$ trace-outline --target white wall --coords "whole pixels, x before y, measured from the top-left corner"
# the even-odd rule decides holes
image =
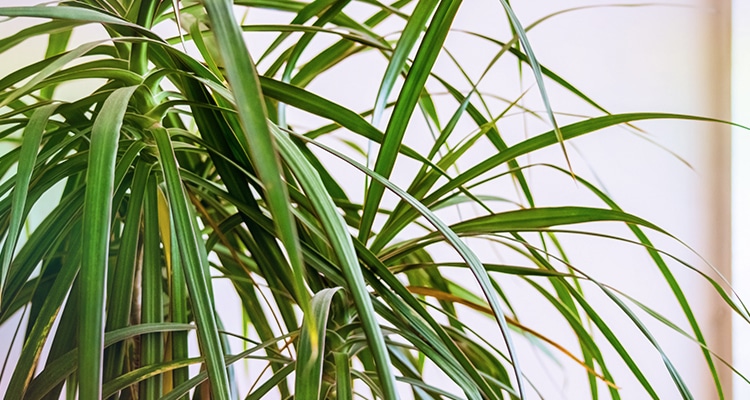
[[[528,34],[540,61],[578,87],[612,112],[660,111],[692,114],[729,119],[730,24],[729,1],[669,1],[686,7],[612,7],[578,11],[550,19]],[[730,276],[729,151],[729,128],[716,124],[668,121],[636,124],[647,131],[653,139],[689,162],[693,171],[667,152],[616,127],[574,141],[573,170],[584,177],[598,176],[620,206],[659,225],[686,242],[726,276]],[[642,249],[590,238],[565,238],[573,264],[674,319],[683,329],[690,329],[659,272]],[[703,326],[711,348],[730,360],[729,311],[703,280],[671,263]],[[663,346],[698,399],[716,398],[698,346],[643,316],[653,333],[664,341]],[[678,396],[658,355],[615,307],[604,306],[612,312],[608,320],[636,349],[631,354],[650,376],[661,376],[655,387],[664,399]],[[531,176],[541,203],[553,205],[574,201],[601,206],[577,184],[540,169]],[[501,18],[497,1],[468,2],[459,22],[467,29],[493,29]],[[512,3],[525,24],[564,7],[603,4],[596,1],[557,2],[540,0]],[[561,374],[553,367],[547,367],[553,385],[545,385],[549,398],[557,398],[556,387],[569,399],[584,398],[587,388],[568,383],[566,376],[582,377],[581,369],[567,364],[574,375]],[[595,111],[550,83],[552,104],[557,111],[595,115]],[[529,310],[540,312],[524,320],[528,325],[554,335],[561,334],[543,309],[534,304]],[[673,241],[657,238],[654,244],[685,258],[710,274],[710,268]],[[647,398],[635,379],[615,374],[625,399]],[[527,132],[519,132],[517,121],[508,123],[506,132],[519,138],[549,129],[529,118]],[[563,165],[558,146],[533,157],[531,162],[554,160]],[[491,80],[498,88],[509,89],[502,72]],[[632,238],[624,228],[608,227],[604,230]],[[481,53],[480,49],[465,45],[461,53]],[[542,109],[536,95],[525,104]],[[531,74],[526,72],[524,89],[532,83]],[[526,367],[533,366],[535,357],[528,355]],[[571,334],[564,343],[576,348]],[[602,297],[593,290],[589,292],[594,299]]]

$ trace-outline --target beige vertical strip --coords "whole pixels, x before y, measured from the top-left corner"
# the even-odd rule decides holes
[[[732,184],[731,175],[732,170],[731,153],[731,126],[716,124],[713,128],[711,144],[710,165],[714,166],[712,172],[711,187],[706,188],[712,197],[708,203],[714,205],[707,212],[712,216],[714,231],[712,236],[711,254],[705,255],[726,278],[731,281],[732,271],[732,237],[731,188]],[[710,93],[712,106],[711,115],[724,120],[731,120],[732,60],[732,0],[712,0],[714,10],[712,14],[711,29],[713,37],[711,41],[714,45],[706,47],[706,57],[713,61],[709,67],[710,74],[706,79],[712,79],[714,84]],[[732,355],[732,313],[718,296],[713,296],[708,299],[713,302],[710,308],[717,311],[708,315],[707,325],[708,345],[720,356],[731,363]],[[719,365],[720,376],[727,400],[732,398],[732,373],[729,368]]]

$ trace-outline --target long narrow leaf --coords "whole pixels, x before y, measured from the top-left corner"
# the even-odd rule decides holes
[[[387,179],[393,170],[396,157],[411,116],[445,39],[461,1],[443,0],[438,7],[418,51],[395,106],[387,127],[384,140],[375,162],[374,171]],[[385,189],[382,185],[373,181],[367,189],[359,235],[360,240],[366,242],[369,237],[374,219]]]
[[[313,297],[311,303],[312,314],[308,318],[316,318],[317,340],[313,341],[309,335],[309,329],[302,329],[299,338],[299,353],[296,364],[295,398],[302,400],[317,400],[320,396],[325,348],[326,329],[333,297],[341,288],[329,288],[316,293]]]
[[[79,327],[79,342],[87,345],[79,347],[80,394],[81,398],[97,398],[101,396],[103,346],[104,336],[104,308],[106,273],[108,261],[112,202],[115,174],[115,162],[121,125],[130,99],[137,87],[126,87],[117,90],[106,100],[92,128],[91,142],[83,220],[83,236],[87,238],[83,243],[83,248],[80,278],[80,312],[82,316]]]
[[[37,109],[32,116],[24,132],[24,138],[21,148],[15,186],[13,191],[10,221],[7,236],[2,249],[2,263],[0,267],[0,304],[2,304],[2,294],[5,288],[5,282],[18,239],[25,210],[29,184],[37,158],[37,155],[43,134],[49,119],[59,105],[51,104]]]
[[[264,186],[268,199],[268,203],[281,240],[286,248],[294,274],[294,287],[299,304],[305,314],[309,309],[309,293],[305,285],[303,267],[296,229],[289,206],[289,197],[281,177],[279,160],[267,122],[267,116],[256,69],[248,54],[240,29],[234,18],[230,1],[222,0],[207,0],[205,4],[222,56],[233,93],[237,102],[237,109],[242,128],[241,144],[250,156]]]
[[[206,366],[211,383],[212,395],[216,400],[230,400],[229,381],[223,360],[224,353],[218,332],[218,327],[209,285],[207,281],[208,265],[208,260],[202,257],[198,246],[202,246],[188,207],[188,198],[182,185],[170,139],[165,128],[158,128],[151,129],[159,150],[159,160],[163,171],[166,184],[171,213],[174,219],[174,225],[179,251],[182,256],[181,264],[186,280],[192,302],[192,308],[196,321],[201,351],[206,360]]]
[[[387,399],[398,399],[394,376],[391,371],[386,347],[365,283],[357,258],[352,240],[342,216],[338,212],[319,177],[312,167],[306,163],[304,157],[281,131],[276,131],[276,137],[285,159],[290,165],[318,214],[322,217],[321,222],[342,269],[343,274],[347,281],[347,289],[351,292],[369,344],[372,352],[383,392]]]
[[[392,55],[387,68],[381,81],[380,85],[373,109],[372,120],[375,127],[379,126],[378,125],[388,99],[398,77],[405,69],[407,59],[419,37],[423,31],[428,20],[437,5],[437,0],[423,0],[418,2],[401,35]]]

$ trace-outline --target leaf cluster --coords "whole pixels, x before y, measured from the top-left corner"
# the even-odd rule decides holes
[[[3,241],[0,269],[0,325],[18,324],[19,357],[4,367],[0,378],[9,382],[5,399],[106,398],[262,399],[272,394],[300,399],[375,397],[393,400],[406,390],[417,399],[523,399],[537,390],[513,343],[526,341],[553,359],[565,358],[579,365],[592,397],[621,397],[603,348],[624,363],[651,398],[661,397],[585,290],[601,292],[655,346],[681,398],[692,398],[689,387],[640,317],[644,312],[697,343],[713,376],[719,398],[724,398],[716,364],[723,361],[711,353],[686,295],[673,274],[673,265],[691,268],[705,278],[737,313],[747,320],[748,310],[714,278],[652,246],[649,235],[670,235],[650,222],[621,210],[604,192],[566,167],[522,162],[527,155],[555,145],[566,155],[566,141],[610,127],[651,119],[711,120],[692,116],[654,113],[612,114],[538,61],[525,32],[544,21],[523,26],[507,0],[497,1],[497,13],[506,17],[510,34],[507,40],[473,35],[496,52],[480,79],[472,79],[444,45],[459,9],[471,3],[454,0],[393,1],[293,0],[76,0],[41,6],[0,8],[0,16],[34,18],[31,27],[0,37],[0,52],[40,39],[47,41],[45,56],[0,78],[0,139],[15,145],[0,157],[0,229]],[[592,278],[566,257],[559,235],[605,235],[587,228],[605,222],[625,225],[633,236],[613,237],[647,253],[663,276],[690,325],[686,331],[640,302]],[[345,71],[353,58],[372,54],[384,60],[376,95],[369,108],[361,111],[312,89],[317,81]],[[523,107],[523,95],[509,101],[481,91],[480,82],[502,58],[531,72],[545,108],[539,113]],[[529,169],[549,169],[598,197],[601,206],[537,206],[527,177]],[[576,336],[574,346],[559,344],[553,334],[525,325],[517,304],[527,298],[548,303]],[[559,85],[602,114],[567,124],[558,124],[544,85]],[[501,131],[499,121],[518,112],[549,122],[550,129],[511,144]],[[258,379],[249,392],[239,393],[236,367],[250,359]],[[218,306],[217,282],[226,282],[238,299],[240,316]],[[416,129],[413,116],[422,116],[431,139],[420,148],[406,145]],[[286,17],[287,24],[249,23],[243,16],[272,10]],[[454,81],[436,69],[438,57],[453,58],[465,81]],[[520,262],[506,263],[480,256],[472,244],[482,242]],[[56,200],[39,224],[24,229],[37,205],[51,196]],[[101,27],[102,36],[74,44],[70,35],[91,24]],[[495,323],[492,339],[476,331],[474,319],[485,318]],[[60,96],[80,82],[97,83],[89,94]],[[257,53],[247,50],[259,34],[273,38]],[[428,376],[431,368],[455,385],[455,393]],[[242,331],[226,330],[224,321],[241,319]],[[525,298],[516,298],[505,289],[522,285]],[[357,4],[369,12],[365,18],[349,12]],[[491,156],[476,159],[477,148],[491,148]],[[487,190],[509,186],[521,194],[516,198],[504,190]],[[384,34],[385,26],[398,26],[398,35]],[[451,219],[456,209],[474,212]]]

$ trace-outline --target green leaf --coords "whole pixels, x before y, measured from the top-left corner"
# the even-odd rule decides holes
[[[521,156],[557,143],[555,131],[549,131],[525,140],[481,161],[472,167],[461,173],[438,188],[421,200],[422,203],[430,206],[440,201],[445,195],[490,171],[494,168]],[[659,113],[627,113],[601,116],[570,124],[560,128],[565,140],[569,140],[573,138],[587,134],[609,127],[625,123],[656,119],[668,119],[726,123],[726,121],[710,118],[681,114]],[[390,217],[399,220],[390,227],[392,235],[407,225],[419,213],[412,209],[404,209],[400,214]],[[733,124],[745,129],[749,128]]]
[[[99,42],[88,43],[78,47],[49,62],[31,79],[19,88],[14,90],[0,102],[0,108],[8,105],[15,100],[18,99],[32,91],[35,86],[53,74],[61,69],[67,64],[89,52],[105,41],[97,41]],[[0,7],[0,15],[2,15],[2,10]]]
[[[131,306],[134,302],[132,286],[136,283],[135,279],[138,262],[138,241],[143,239],[140,233],[144,189],[151,169],[151,164],[141,162],[136,164],[130,188],[130,195],[123,228],[121,233],[117,259],[112,276],[107,279],[111,281],[108,287],[107,297],[108,301],[106,320],[106,330],[109,331],[122,328],[129,324],[131,317]],[[104,374],[103,380],[106,381],[121,373],[122,364],[125,357],[125,347],[116,345],[105,351]],[[121,284],[126,281],[129,285]]]
[[[12,202],[10,218],[7,236],[2,249],[2,263],[0,267],[0,304],[2,304],[2,295],[4,291],[8,272],[17,243],[23,219],[27,210],[26,202],[31,178],[34,170],[41,141],[49,119],[54,113],[59,104],[49,104],[35,110],[24,131],[15,184],[12,195]]]
[[[313,167],[307,163],[304,157],[285,134],[274,128],[277,140],[285,160],[289,165],[307,195],[317,214],[334,252],[347,283],[347,288],[352,294],[369,345],[376,365],[381,387],[387,399],[398,399],[398,394],[395,385],[395,380],[391,371],[387,350],[380,327],[375,314],[357,258],[351,236],[347,230],[346,223],[338,212],[324,185]],[[305,326],[309,331],[313,326]]]
[[[174,219],[174,228],[181,259],[181,266],[189,289],[193,313],[196,321],[201,351],[206,360],[206,367],[211,385],[212,396],[219,400],[230,400],[229,382],[223,359],[224,354],[218,331],[218,327],[208,280],[208,261],[198,248],[202,246],[199,235],[195,228],[194,220],[188,206],[189,202],[187,194],[182,184],[170,138],[163,127],[156,127],[151,130],[158,147],[160,163],[166,184],[171,215]]]
[[[312,297],[311,308],[312,313],[306,318],[313,318],[318,319],[314,325],[317,330],[317,336],[313,338],[309,334],[309,329],[303,328],[300,332],[297,361],[296,362],[295,398],[302,400],[317,400],[320,396],[324,360],[326,354],[325,347],[326,331],[331,304],[334,296],[341,288],[328,288],[317,293]]]
[[[156,179],[151,175],[147,185],[143,207],[144,231],[143,243],[142,290],[142,309],[141,322],[146,323],[160,323],[164,321],[163,308],[164,300],[162,296],[162,269],[159,233],[159,225],[153,221],[158,221],[158,203]],[[142,338],[142,363],[147,366],[161,363],[164,352],[163,339],[161,333],[147,335]],[[158,375],[147,380],[141,384],[140,399],[159,399],[162,395],[162,377]]]
[[[239,27],[235,20],[229,1],[221,0],[209,0],[205,4],[224,63],[235,100],[239,119],[242,127],[241,144],[251,159],[264,187],[265,192],[268,197],[267,201],[277,227],[279,236],[286,249],[294,274],[294,288],[297,299],[305,315],[309,310],[309,294],[304,281],[304,270],[295,226],[289,204],[289,197],[281,173],[280,163],[267,122],[267,115],[255,66],[250,58]]]
[[[443,0],[438,7],[427,30],[407,76],[386,129],[383,143],[378,153],[374,168],[374,172],[387,179],[393,170],[397,154],[407,128],[411,116],[449,30],[461,1]],[[373,223],[384,192],[384,186],[373,181],[367,188],[359,234],[359,239],[365,243],[369,237]]]
[[[647,227],[662,233],[667,233],[655,225],[641,218],[617,210],[570,206],[566,207],[541,207],[529,209],[524,209],[498,213],[466,220],[450,226],[455,233],[480,233],[536,230],[563,225],[602,221],[619,221],[631,224]]]
[[[108,261],[112,203],[115,175],[115,164],[119,137],[124,115],[130,99],[137,87],[133,86],[117,89],[108,97],[94,123],[91,135],[91,146],[86,181],[87,182],[83,218],[83,246],[80,279],[80,307],[79,342],[87,345],[79,347],[80,398],[99,398],[101,394],[103,345],[104,337],[104,307],[106,274]]]
[[[61,269],[58,273],[49,293],[45,293],[45,299],[39,314],[24,343],[19,360],[16,363],[13,374],[7,389],[7,394],[12,394],[20,398],[30,388],[29,384],[38,365],[42,350],[61,307],[79,271],[80,252],[76,252]]]
[[[336,400],[353,400],[352,379],[350,369],[350,360],[348,354],[340,352],[334,352],[334,359],[336,370]]]
[[[124,26],[131,28],[144,35],[156,39],[158,37],[146,29],[138,25],[113,16],[113,15],[90,8],[79,7],[59,6],[52,7],[44,6],[33,6],[31,7],[0,7],[0,16],[13,17],[21,17],[48,18],[56,20],[62,20],[77,21],[82,23],[91,22]]]
[[[310,43],[317,32],[305,32],[293,46],[286,60],[285,67],[281,78],[282,82],[289,83],[291,80],[293,72],[304,50]],[[316,0],[311,6],[318,4],[327,6],[325,10],[322,14],[313,24],[313,26],[323,26],[340,13],[343,9],[352,0]],[[285,104],[281,103],[278,106],[278,125],[284,129],[288,128],[286,121]]]
[[[76,372],[78,360],[78,352],[76,348],[59,357],[45,367],[46,368],[33,379],[24,398],[30,400],[40,400],[55,387],[62,382],[70,375]],[[106,333],[104,343],[105,347],[135,336],[157,332],[170,332],[190,330],[196,327],[187,324],[165,323],[159,324],[142,324],[129,326],[129,327]]]
[[[50,33],[49,40],[45,55],[45,59],[51,58],[51,57],[64,52],[66,50],[70,37],[72,33],[72,29],[65,29],[60,32]],[[40,93],[40,97],[51,99],[54,93],[55,86],[50,85],[44,88]]]
[[[295,371],[295,363],[291,363],[276,371],[273,376],[257,388],[252,391],[246,398],[246,400],[262,400],[266,394],[290,374]]]
[[[550,122],[553,126],[556,138],[561,147],[568,166],[572,173],[572,169],[565,145],[563,135],[557,123],[546,89],[540,66],[533,51],[525,30],[512,8],[508,0],[500,0],[512,25],[515,34],[518,35],[519,40],[525,51],[532,70]]]
[[[473,251],[441,220],[423,204],[385,178],[348,157],[318,142],[310,142],[334,155],[368,175],[373,179],[373,183],[377,182],[387,188],[406,201],[420,214],[430,222],[469,265],[493,312],[494,317],[499,327],[509,352],[517,382],[520,390],[521,369],[500,302],[491,284],[487,271]]]
[[[377,127],[391,92],[396,83],[397,79],[403,71],[407,70],[407,66],[406,62],[408,57],[425,27],[437,4],[438,0],[420,0],[412,13],[412,17],[407,20],[407,23],[392,54],[387,68],[381,81],[374,107],[372,116],[373,126]]]

